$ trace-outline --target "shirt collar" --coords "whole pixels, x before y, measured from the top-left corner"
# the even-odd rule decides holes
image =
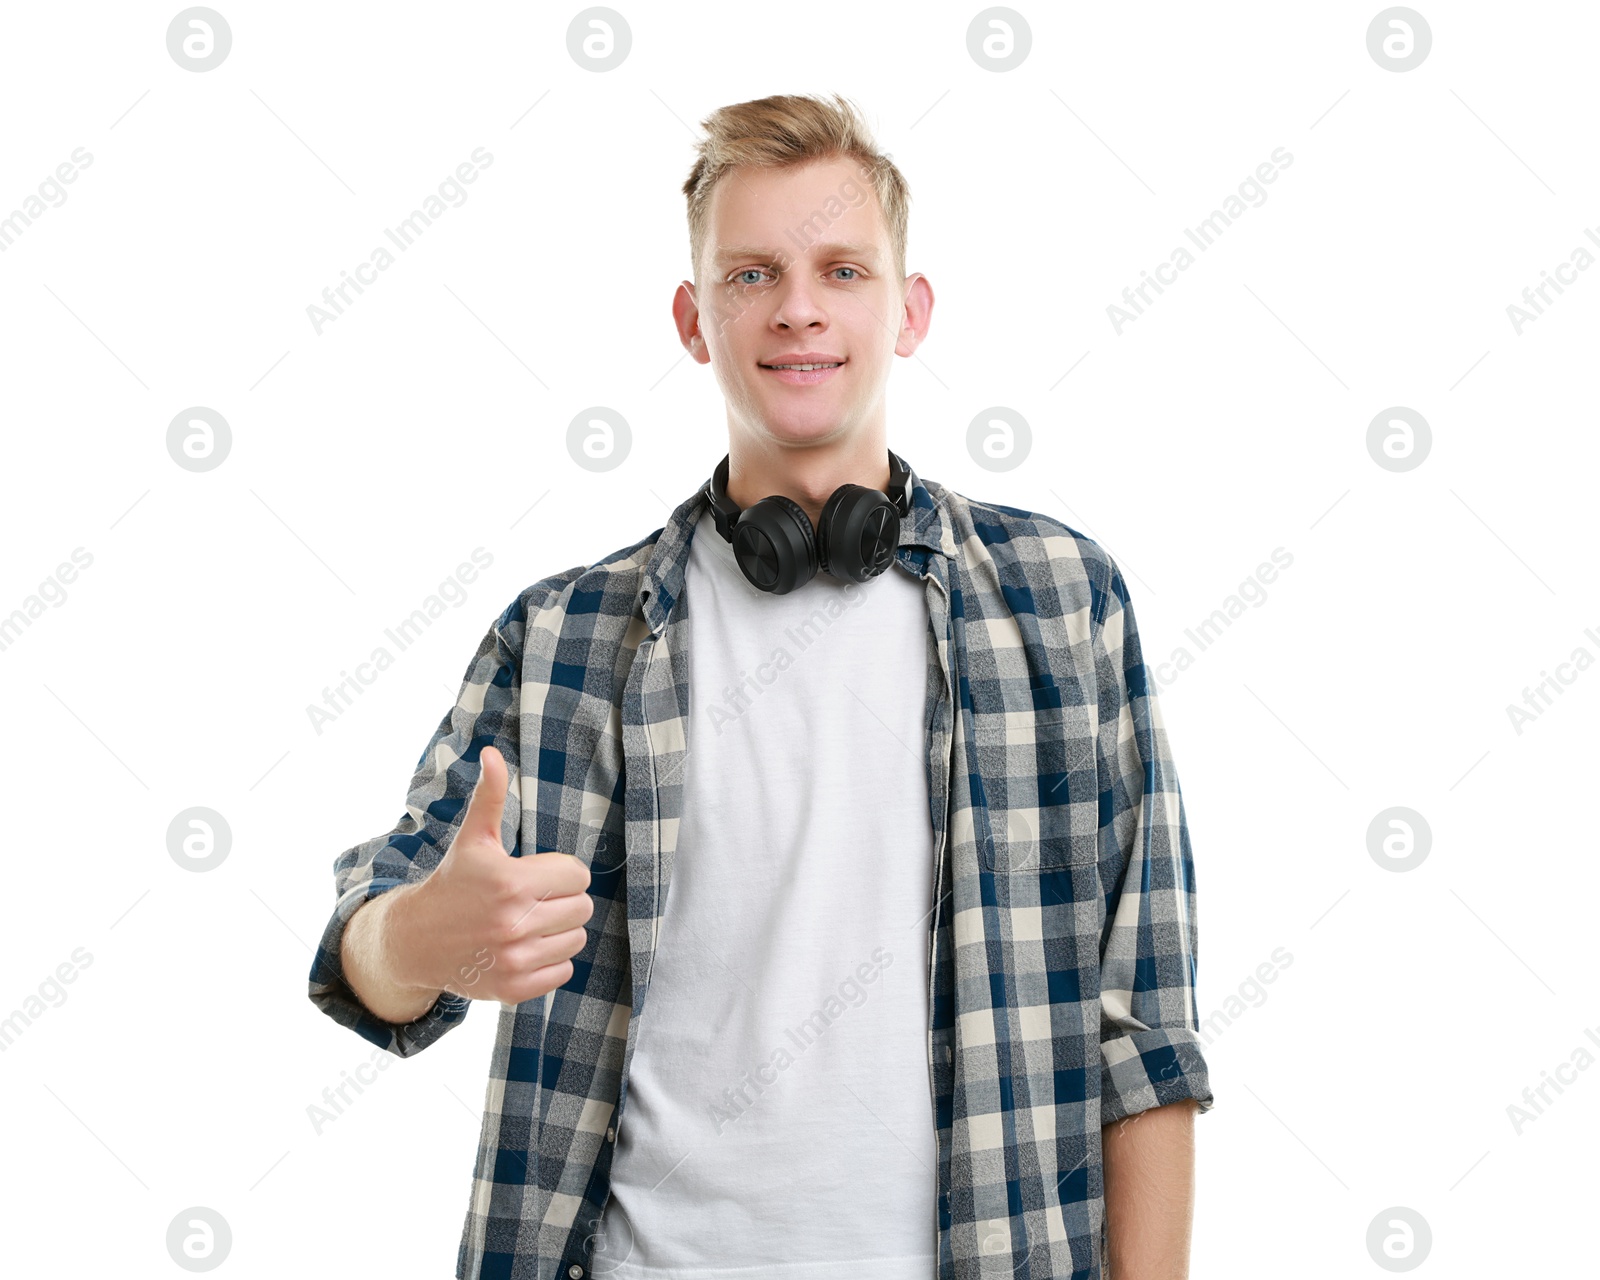
[[[635,608],[642,613],[653,637],[665,625],[682,590],[690,545],[699,519],[710,506],[704,482],[675,508],[665,525],[655,532],[655,544],[643,571]],[[915,563],[920,576],[932,554],[953,560],[955,548],[946,506],[950,494],[936,481],[924,482],[912,466],[913,486],[910,512],[901,519],[897,555]]]

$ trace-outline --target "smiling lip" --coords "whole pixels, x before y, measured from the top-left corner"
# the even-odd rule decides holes
[[[764,369],[780,365],[819,364],[844,364],[844,358],[836,355],[825,353],[803,352],[776,357],[770,361],[759,362]]]
[[[774,368],[766,365],[759,366],[773,378],[786,384],[797,387],[808,387],[821,384],[840,374],[843,367],[843,362],[829,367],[809,369]]]
[[[843,358],[829,354],[804,352],[796,354],[780,356],[769,362],[761,362],[758,366],[777,380],[790,385],[799,387],[814,386],[829,380],[839,373],[845,362]],[[779,368],[775,365],[828,365],[833,367],[809,369]]]

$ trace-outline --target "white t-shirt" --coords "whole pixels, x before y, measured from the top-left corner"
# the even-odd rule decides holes
[[[707,510],[697,525],[685,574],[690,633],[690,722],[684,811],[646,1008],[641,1018],[611,1173],[611,1191],[591,1269],[596,1280],[844,1280],[930,1280],[936,1270],[937,1167],[927,1045],[929,1015],[927,937],[932,905],[932,853],[924,726],[930,636],[923,583],[897,563],[862,585],[823,575],[781,597],[747,583]]]

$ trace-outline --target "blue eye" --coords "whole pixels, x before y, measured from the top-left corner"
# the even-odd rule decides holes
[[[734,273],[730,282],[740,285],[747,286],[759,283],[743,278],[752,274],[763,276],[770,274],[763,268],[746,268]],[[860,269],[849,266],[833,268],[833,273],[844,272],[851,273],[847,280],[841,282],[855,282],[861,278]]]

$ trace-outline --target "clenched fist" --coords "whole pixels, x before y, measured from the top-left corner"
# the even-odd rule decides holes
[[[539,997],[569,981],[574,971],[570,959],[582,950],[588,937],[584,926],[593,913],[588,866],[572,855],[557,852],[511,857],[500,839],[509,776],[507,765],[497,748],[483,747],[480,758],[481,772],[460,826],[440,864],[395,907],[396,979],[409,985],[513,1004]]]

